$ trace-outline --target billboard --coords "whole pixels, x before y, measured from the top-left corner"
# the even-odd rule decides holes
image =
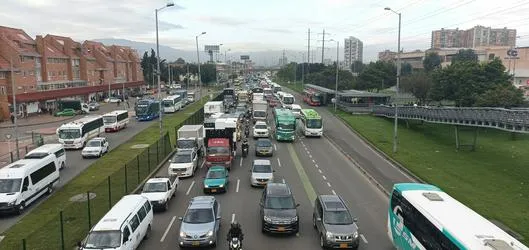
[[[241,55],[240,58],[242,60],[249,60],[250,56],[249,58],[249,55]]]
[[[205,45],[205,52],[209,52],[210,51],[215,52],[219,52],[220,50],[219,45]]]

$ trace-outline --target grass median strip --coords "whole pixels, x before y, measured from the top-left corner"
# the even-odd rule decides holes
[[[93,164],[51,196],[45,201],[24,217],[4,234],[5,238],[0,245],[0,249],[21,249],[22,239],[27,239],[27,249],[60,249],[61,244],[59,220],[59,212],[63,211],[64,232],[66,249],[71,249],[77,240],[81,240],[88,230],[90,225],[94,225],[98,220],[109,208],[109,194],[113,205],[123,195],[133,190],[140,181],[140,176],[147,175],[146,164],[152,169],[157,157],[160,161],[164,157],[163,153],[169,153],[175,142],[151,146],[148,153],[141,149],[135,149],[130,147],[139,144],[152,144],[157,142],[159,137],[159,124],[155,121],[152,125],[140,132],[132,138],[119,146]],[[208,98],[208,96],[175,114],[164,116],[163,125],[164,133],[169,132],[170,138],[174,139],[176,127],[201,108]],[[88,221],[88,207],[86,202],[73,202],[69,200],[76,195],[88,192],[98,195],[90,201],[91,217]],[[107,179],[111,176],[109,186]],[[126,169],[124,164],[129,164]]]
[[[529,135],[516,134],[513,138],[510,133],[489,129],[479,129],[476,152],[472,152],[463,150],[458,152],[455,148],[454,126],[426,123],[419,125],[411,125],[408,130],[403,124],[399,128],[399,151],[396,155],[392,153],[392,142],[393,120],[366,115],[353,115],[343,112],[337,114],[368,140],[422,179],[437,186],[488,219],[499,221],[523,236],[525,245],[529,243],[529,184],[527,180],[529,173],[527,148],[529,148]],[[467,143],[471,140],[471,132],[467,131],[463,136]]]

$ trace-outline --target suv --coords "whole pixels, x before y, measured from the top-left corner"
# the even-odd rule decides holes
[[[268,232],[275,233],[285,233],[296,234],[299,230],[299,221],[297,208],[300,204],[296,204],[292,193],[288,185],[283,183],[269,183],[263,191],[260,203],[260,214],[262,226],[262,232],[264,233]]]
[[[313,213],[313,227],[317,230],[320,237],[320,246],[323,248],[349,248],[358,249],[359,245],[359,237],[358,226],[356,225],[357,219],[351,216],[345,203],[341,197],[337,195],[320,195],[316,198]]]
[[[193,198],[192,198],[186,211],[184,217],[178,217],[182,222],[180,228],[178,243],[181,248],[188,247],[197,247],[210,246],[215,247],[218,239],[218,232],[221,225],[221,212],[220,205],[213,196],[198,196]]]
[[[198,155],[195,149],[186,149],[184,150],[180,150],[174,154],[173,158],[169,160],[168,174],[171,176],[175,175],[179,177],[190,177],[194,176],[196,170],[198,165]]]
[[[257,121],[253,128],[253,137],[254,139],[260,137],[268,138],[269,136],[269,128],[265,121]]]

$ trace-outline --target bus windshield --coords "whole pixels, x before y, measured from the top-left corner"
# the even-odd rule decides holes
[[[111,124],[116,122],[117,120],[116,116],[104,116],[103,119],[104,124]]]
[[[277,126],[278,129],[281,130],[294,130],[295,128],[295,124],[291,123],[287,124],[281,123],[280,122]]]
[[[311,101],[314,102],[319,103],[321,99],[321,96],[319,94],[315,94],[311,96]]]
[[[58,135],[59,139],[73,139],[80,138],[81,134],[79,129],[60,129]]]
[[[313,128],[315,129],[322,128],[322,120],[320,119],[307,119],[306,122],[306,127],[309,128]]]
[[[164,107],[172,107],[174,105],[173,101],[169,100],[165,100],[163,101]]]
[[[140,107],[140,104],[137,108],[136,112],[139,114],[145,114],[147,113],[149,109],[147,105],[141,105]]]

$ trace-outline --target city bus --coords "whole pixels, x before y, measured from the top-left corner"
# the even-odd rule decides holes
[[[319,93],[311,89],[305,89],[303,92],[303,98],[304,102],[311,106],[321,106],[322,104],[322,95]]]
[[[105,131],[106,132],[115,132],[125,128],[128,124],[129,122],[129,118],[128,111],[126,110],[116,110],[103,115],[103,120]]]
[[[160,104],[157,100],[151,99],[144,99],[138,101],[135,108],[136,114],[136,119],[139,121],[149,121],[158,118],[160,114]]]
[[[323,122],[321,116],[315,110],[311,109],[302,109],[300,113],[300,121],[302,125],[301,126],[302,133],[306,136],[316,136],[321,137],[323,134]]]
[[[182,105],[183,100],[180,95],[173,95],[171,96],[167,96],[167,97],[163,99],[162,104],[163,102],[163,107],[164,113],[172,113],[176,112],[182,108],[183,104]]]
[[[529,248],[485,218],[475,212],[450,196],[437,187],[432,185],[416,183],[399,183],[394,185],[389,204],[387,228],[388,235],[394,246],[398,249],[471,249],[481,250],[507,249],[520,250]]]
[[[86,142],[90,139],[99,135],[104,124],[103,117],[98,115],[99,116],[86,116],[77,120],[64,124],[57,128],[56,133],[58,136],[58,141],[63,144],[65,149],[76,149],[83,148]]]
[[[282,108],[275,108],[274,111],[275,135],[276,140],[281,141],[294,141],[295,139],[296,118],[295,117],[291,110]]]

